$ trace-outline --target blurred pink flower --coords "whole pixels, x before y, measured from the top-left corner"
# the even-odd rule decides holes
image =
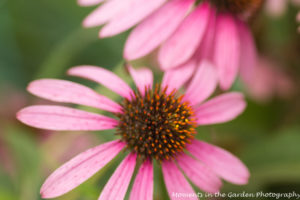
[[[296,18],[297,22],[300,23],[300,11],[299,11]],[[300,34],[300,26],[298,26],[298,31]]]
[[[281,71],[277,65],[277,64],[266,58],[262,57],[258,60],[258,65],[254,69],[254,74],[253,79],[244,82],[250,96],[254,99],[262,102],[270,100],[272,97],[277,96],[281,98],[287,98],[291,96],[295,91],[295,86],[291,78]]]
[[[285,12],[287,9],[289,3],[291,3],[295,6],[300,6],[300,0],[267,0],[265,4],[265,8],[267,13],[271,16],[276,17],[282,16]]]
[[[236,77],[240,67],[249,68],[255,64],[256,49],[251,32],[244,20],[250,16],[261,6],[262,0],[228,0],[224,1],[208,0],[200,2],[195,0],[122,0],[111,0],[104,2],[97,8],[84,20],[83,25],[89,27],[105,24],[99,33],[100,37],[106,37],[118,34],[136,25],[137,25],[130,34],[126,42],[124,50],[124,58],[128,60],[132,60],[140,58],[148,54],[159,47],[158,54],[158,60],[162,69],[167,70],[174,68],[190,66],[198,66],[203,60],[208,59],[215,63],[218,73],[221,88],[225,90],[230,88]],[[79,0],[79,4],[85,6],[96,5],[103,1],[99,0]],[[250,73],[251,69],[246,71]]]
[[[136,165],[137,158],[143,161],[134,182],[130,195],[131,200],[152,199],[153,193],[153,172],[152,159],[157,160],[161,165],[166,186],[171,199],[176,199],[175,192],[194,193],[193,189],[181,171],[197,186],[207,192],[218,192],[222,184],[220,178],[236,184],[246,184],[249,176],[248,170],[238,159],[228,152],[220,148],[193,138],[196,126],[227,122],[238,116],[245,108],[246,104],[242,94],[233,92],[220,95],[204,102],[213,92],[216,86],[217,80],[213,67],[207,62],[203,62],[201,67],[197,69],[184,95],[179,96],[179,89],[193,74],[185,69],[172,70],[165,73],[161,84],[157,84],[152,90],[153,75],[151,71],[145,68],[137,70],[127,67],[139,91],[133,91],[126,83],[113,73],[105,69],[93,66],[80,66],[72,68],[67,72],[71,75],[86,78],[101,84],[123,97],[123,102],[119,104],[95,92],[89,88],[79,84],[63,80],[47,79],[37,80],[30,83],[28,90],[35,95],[58,102],[71,103],[94,107],[114,113],[115,118],[68,107],[48,105],[31,106],[23,109],[17,114],[17,118],[25,124],[39,128],[53,130],[102,130],[116,128],[116,132],[121,138],[95,147],[78,155],[59,168],[46,180],[41,189],[42,198],[53,198],[61,195],[73,189],[88,179],[108,163],[124,148],[131,152],[121,163],[107,183],[102,192],[99,199],[123,199],[125,195]],[[183,152],[189,152],[193,157]]]

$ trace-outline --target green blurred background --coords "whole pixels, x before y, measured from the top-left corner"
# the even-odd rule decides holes
[[[38,78],[60,78],[72,80],[83,83],[115,98],[104,89],[92,83],[78,79],[67,77],[65,73],[67,69],[75,65],[86,64],[102,66],[114,71],[128,80],[128,77],[122,67],[122,50],[128,32],[105,40],[98,39],[98,28],[88,29],[82,29],[81,22],[84,17],[95,8],[80,8],[74,0],[0,0],[0,200],[31,200],[40,199],[39,188],[47,176],[60,165],[80,152],[91,147],[109,140],[114,137],[112,131],[81,133],[71,133],[67,132],[55,133],[34,129],[23,125],[15,120],[15,113],[24,106],[33,104],[50,103],[32,96],[26,92],[26,87],[29,82]],[[290,79],[294,89],[292,93],[282,99],[275,95],[264,101],[258,101],[252,98],[247,98],[248,106],[245,112],[235,120],[226,124],[202,127],[198,128],[198,137],[212,143],[217,144],[238,156],[250,169],[251,177],[248,185],[239,187],[225,182],[221,192],[255,192],[259,191],[270,192],[295,192],[300,193],[300,95],[299,91],[300,69],[300,36],[296,33],[297,26],[295,19],[297,8],[290,6],[282,16],[275,17],[269,16],[263,11],[251,22],[260,53],[280,67]],[[124,155],[122,153],[110,164],[89,180],[76,189],[57,199],[97,199],[106,182]],[[168,199],[160,170],[156,166],[155,173],[155,199]],[[242,90],[247,93],[241,83],[237,81],[233,90]],[[154,65],[147,59],[143,59],[138,64],[149,65]],[[160,73],[156,69],[156,76],[161,77]]]

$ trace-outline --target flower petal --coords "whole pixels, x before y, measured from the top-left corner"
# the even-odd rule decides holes
[[[97,8],[84,19],[83,24],[84,27],[92,27],[101,25],[105,23],[117,15],[123,11],[121,10],[126,10],[128,6],[132,0],[121,0],[123,1],[117,0],[109,0],[104,3]]]
[[[42,106],[33,106],[27,107],[23,109],[17,113],[17,119],[26,124],[38,128],[50,130],[95,130],[100,130],[113,129],[119,123],[116,120],[108,117],[76,109],[66,107],[62,106],[46,106],[40,105]]]
[[[185,97],[192,105],[194,105],[203,101],[211,95],[214,91],[217,85],[217,73],[214,66],[209,62],[207,61],[202,61],[189,85],[188,86]]]
[[[152,71],[146,68],[141,68],[137,70],[136,70],[130,66],[128,66],[128,68],[129,72],[133,79],[137,87],[138,88],[142,95],[144,95],[145,91],[145,88],[149,88],[150,89],[152,88],[153,80],[153,76]]]
[[[232,92],[230,93],[226,93],[218,96],[208,101],[201,105],[197,108],[195,113],[197,120],[196,120],[199,125],[206,125],[219,123],[223,123],[231,120],[235,118],[243,112],[246,106],[246,103],[242,94],[237,92]]]
[[[153,50],[157,47],[173,33],[182,21],[190,8],[193,4],[195,0],[170,0],[161,8],[151,15],[140,24],[132,31],[127,40],[125,46],[124,53],[124,57],[129,60],[133,60],[144,56]]]
[[[132,93],[132,89],[129,87],[127,83],[126,83],[114,73],[106,69],[100,67],[85,65],[87,66],[79,66],[71,68],[68,72],[69,75],[77,76],[91,80],[103,85],[113,91],[125,98],[131,99],[130,98],[130,94]]]
[[[224,179],[230,182],[237,184],[246,184],[250,175],[248,170],[246,166],[237,158],[233,155],[225,150],[202,141],[194,140],[192,144],[187,145],[187,150],[194,156],[202,162],[209,167],[218,175]]]
[[[99,200],[109,200],[124,199],[126,192],[132,176],[136,163],[136,154],[131,154],[126,157],[115,171],[114,173],[109,180],[102,191],[101,196],[100,194]]]
[[[241,69],[240,70],[241,76],[246,83],[251,84],[252,84],[254,73],[254,69],[257,64],[257,53],[255,43],[251,33],[249,29],[245,23],[243,22],[239,22],[239,27],[238,25],[241,41],[241,50],[240,65]]]
[[[138,199],[145,200],[152,200],[153,198],[153,168],[152,164],[150,160],[148,160],[144,162],[140,168],[135,180],[133,187],[130,194],[130,200],[140,200]]]
[[[178,163],[180,167],[191,181],[197,186],[201,189],[206,192],[213,193],[219,192],[219,190],[222,185],[222,183],[218,176],[206,166],[202,164],[198,161],[185,154],[183,154],[177,158]]]
[[[78,0],[78,4],[81,6],[93,6],[98,4],[104,1],[105,0]]]
[[[206,30],[207,26],[210,16],[210,8],[209,3],[205,2],[197,7],[192,13],[188,15],[171,37],[164,43],[160,49],[158,57],[160,64],[162,69],[166,70],[172,67],[177,66],[184,63],[190,58],[191,58],[202,39]]]
[[[240,40],[235,19],[231,15],[227,14],[220,14],[217,18],[216,31],[215,40],[214,61],[218,69],[221,88],[225,90],[229,89],[233,83],[237,75],[240,62]]]
[[[88,179],[98,171],[115,157],[124,147],[125,143],[118,141],[113,141],[98,146],[90,149],[78,155],[60,167],[53,173],[49,176],[42,186],[40,191],[42,198],[54,198],[66,193],[73,189]]]
[[[51,79],[40,79],[42,80],[37,80],[30,83],[28,87],[28,91],[37,96],[54,101],[58,102],[71,103],[89,106],[93,107],[112,112],[120,112],[121,108],[119,104],[118,104],[106,97],[96,93],[91,89],[85,86],[72,82],[63,80]]]
[[[166,92],[168,93],[173,92],[171,91],[175,89],[177,90],[187,82],[193,74],[195,70],[196,66],[196,63],[194,59],[190,60],[186,63],[178,67],[173,69],[167,70],[164,74],[162,82],[162,88],[168,87]]]
[[[135,25],[141,21],[148,16],[162,5],[166,0],[135,0],[131,1],[129,6],[125,10],[114,17],[103,27],[100,33],[100,37],[107,37],[115,35],[124,31]]]
[[[164,179],[167,189],[169,196],[171,200],[183,200],[188,198],[179,195],[183,194],[195,194],[194,190],[185,178],[184,176],[174,163],[169,161],[164,161],[162,164],[162,168]],[[190,199],[198,200],[198,199],[195,195],[191,197],[187,199]]]

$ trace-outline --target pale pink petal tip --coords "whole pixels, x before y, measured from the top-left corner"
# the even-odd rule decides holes
[[[136,200],[140,199],[147,200],[152,200],[153,198],[153,168],[152,164],[150,160],[146,160],[142,165],[140,168],[138,173],[135,179],[133,187],[130,194],[130,200]]]
[[[43,198],[54,198],[64,194],[68,192],[76,187],[88,179],[98,171],[115,157],[124,147],[125,143],[118,141],[113,141],[98,146],[90,149],[78,155],[60,167],[51,174],[44,183],[41,188],[40,193]]]
[[[181,154],[177,159],[178,163],[180,167],[191,181],[198,187],[201,189],[206,192],[213,193],[219,192],[220,187],[221,189],[222,183],[220,179],[214,172],[197,160],[185,154]]]
[[[30,106],[25,108],[21,110],[17,113],[17,119],[23,123],[30,126],[43,129],[50,130],[59,130],[63,131],[70,130],[102,130],[113,129],[119,123],[116,120],[99,114],[96,114],[76,109],[66,107],[62,106],[51,106],[41,105],[39,106]]]
[[[91,6],[96,5],[104,1],[105,0],[79,0],[77,1],[80,6]]]
[[[206,143],[202,141],[194,140],[193,143],[187,146],[187,150],[194,156],[207,166],[222,178],[232,183],[237,184],[243,185],[248,183],[248,181],[250,174],[246,166],[236,157],[227,151],[213,145]]]
[[[99,200],[109,200],[124,199],[126,192],[133,174],[136,163],[136,154],[132,153],[125,158],[115,171],[114,173],[109,180],[102,191],[101,196],[100,194]]]
[[[153,76],[152,71],[146,68],[142,68],[138,69],[137,70],[130,66],[128,66],[128,70],[134,81],[137,87],[143,96],[145,93],[145,88],[152,89],[153,80]]]
[[[244,111],[246,107],[246,102],[244,98],[243,94],[236,92],[232,92],[230,93],[226,93],[218,96],[206,102],[199,106],[196,110],[196,116],[197,120],[196,120],[199,125],[206,125],[227,122],[234,119]]]
[[[182,194],[195,194],[194,190],[193,189],[182,173],[177,167],[174,162],[167,161],[162,163],[162,168],[164,180],[166,185],[169,196],[171,200],[181,200],[186,199],[188,198],[182,196]],[[192,200],[198,200],[197,196],[194,195],[187,199]]]

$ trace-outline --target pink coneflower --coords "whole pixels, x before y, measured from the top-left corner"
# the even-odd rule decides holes
[[[220,85],[222,89],[226,89],[230,88],[236,77],[240,67],[249,68],[247,77],[251,75],[251,68],[255,63],[256,50],[252,35],[245,21],[250,16],[261,6],[263,0],[206,0],[202,1],[190,0],[122,0],[110,0],[104,2],[84,20],[83,25],[89,27],[105,24],[99,33],[100,37],[106,37],[115,35],[137,25],[130,34],[125,45],[124,52],[124,58],[128,60],[134,60],[143,57],[158,48],[158,60],[162,69],[167,70],[171,68],[182,67],[192,64],[196,65],[204,59],[208,59],[214,62],[218,70]],[[97,0],[79,0],[80,4],[85,6],[98,4],[103,1]]]
[[[129,71],[139,91],[132,90],[126,83],[113,73],[105,69],[93,66],[80,66],[72,68],[67,72],[71,75],[86,78],[101,84],[123,97],[123,101],[119,104],[105,97],[82,85],[64,80],[47,79],[37,80],[30,83],[28,90],[35,95],[57,102],[71,103],[94,107],[113,113],[115,117],[109,117],[73,108],[62,106],[49,106],[45,105],[31,106],[23,109],[17,114],[17,118],[25,124],[39,128],[53,130],[96,130],[115,129],[120,139],[97,146],[78,155],[59,168],[46,180],[41,189],[42,198],[53,198],[61,195],[73,189],[88,179],[108,163],[123,150],[129,152],[128,156],[123,160],[105,186],[99,198],[107,200],[123,199],[130,183],[137,161],[142,161],[130,193],[130,199],[134,200],[147,199],[152,199],[153,193],[153,161],[156,160],[161,165],[166,186],[171,199],[177,199],[174,193],[194,193],[193,189],[186,179],[184,174],[197,186],[203,190],[211,193],[219,191],[222,184],[220,178],[236,184],[244,184],[248,182],[249,173],[247,169],[238,159],[228,152],[220,148],[199,140],[194,139],[196,125],[206,125],[227,122],[238,116],[244,109],[246,105],[242,94],[234,92],[223,94],[205,102],[215,89],[217,80],[213,67],[208,63],[204,62],[197,70],[185,93],[180,95],[179,89],[191,77],[191,71],[172,70],[164,74],[162,83],[152,87],[153,77],[152,72],[145,68],[138,70],[128,67]]]

